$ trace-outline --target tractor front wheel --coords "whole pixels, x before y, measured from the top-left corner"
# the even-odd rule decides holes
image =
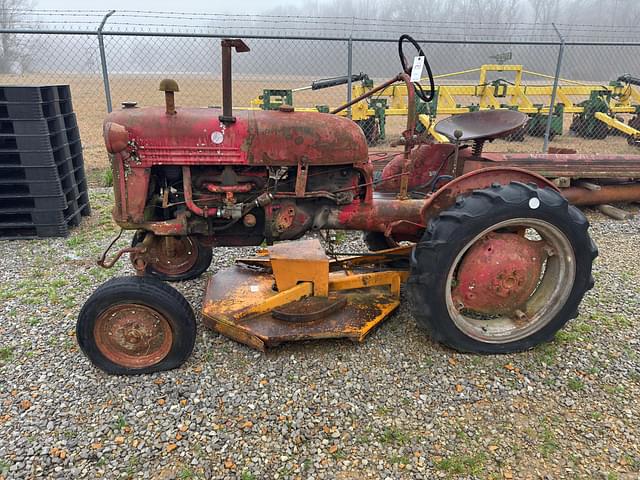
[[[429,331],[434,339],[460,351],[483,353],[505,353],[525,350],[552,339],[557,331],[578,314],[578,307],[586,291],[593,287],[592,264],[598,250],[588,234],[588,222],[582,213],[555,190],[513,182],[505,186],[496,184],[491,188],[475,191],[468,196],[459,198],[454,205],[431,221],[412,255],[408,290],[415,318],[420,326]]]
[[[95,366],[109,374],[138,374],[158,372],[179,367],[190,355],[194,347],[196,335],[196,325],[194,313],[185,298],[174,288],[156,279],[148,277],[120,277],[109,280],[102,285],[91,295],[82,308],[77,321],[76,334],[79,346]]]
[[[198,277],[208,269],[212,261],[212,248],[204,245],[195,236],[183,236],[179,237],[167,236],[158,236],[139,230],[134,235],[132,241],[132,247],[139,246],[144,242],[146,234],[152,236],[146,243],[147,250],[142,256],[146,264],[144,273],[164,281],[183,281]],[[131,260],[134,266],[140,257],[133,253]]]

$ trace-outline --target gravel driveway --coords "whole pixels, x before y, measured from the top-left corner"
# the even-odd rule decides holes
[[[74,328],[78,310],[93,289],[109,277],[131,272],[125,261],[117,272],[96,268],[94,259],[115,231],[109,216],[111,197],[106,190],[92,192],[93,215],[67,239],[0,242],[0,478],[179,478],[237,478],[241,479],[304,478],[358,479],[363,478],[567,478],[640,479],[640,266],[640,221],[615,222],[591,211],[592,234],[601,251],[595,267],[596,287],[586,296],[579,318],[571,322],[554,342],[525,353],[500,356],[463,355],[435,344],[417,328],[405,305],[361,345],[342,340],[285,345],[263,355],[201,327],[193,357],[179,370],[146,376],[112,378],[93,368],[75,344]],[[176,285],[199,311],[205,277]],[[231,263],[242,249],[217,249],[211,271]],[[355,234],[342,239],[343,249],[360,251],[363,247]]]

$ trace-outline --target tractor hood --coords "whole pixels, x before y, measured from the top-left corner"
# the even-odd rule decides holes
[[[300,162],[312,165],[334,165],[367,163],[367,146],[365,137],[358,125],[346,118],[324,113],[284,111],[233,111],[237,121],[226,124],[218,120],[222,110],[210,108],[178,108],[175,114],[167,114],[164,108],[146,107],[142,108],[124,108],[108,115],[104,123],[104,136],[107,149],[110,153],[118,153],[127,150],[139,166],[167,164],[184,165],[206,165],[225,164],[279,166],[296,165]]]

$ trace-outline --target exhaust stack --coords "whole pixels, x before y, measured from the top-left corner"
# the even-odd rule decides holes
[[[222,53],[222,85],[223,107],[223,114],[219,116],[219,120],[225,124],[234,123],[236,120],[232,113],[232,47],[239,53],[251,51],[242,39],[224,39],[221,41]]]
[[[172,79],[167,78],[162,80],[159,87],[159,91],[163,91],[165,95],[166,115],[176,115],[174,93],[179,92],[179,88],[177,82]]]

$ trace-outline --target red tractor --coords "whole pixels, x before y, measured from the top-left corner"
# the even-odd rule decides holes
[[[249,51],[243,40],[222,40],[223,108],[175,108],[176,83],[167,79],[160,84],[166,99],[166,108],[126,106],[105,118],[104,136],[113,169],[115,204],[112,218],[124,229],[135,230],[132,246],[117,253],[129,253],[137,275],[112,279],[98,288],[84,305],[77,321],[77,336],[80,347],[96,366],[109,373],[130,374],[153,372],[178,367],[189,357],[195,342],[196,324],[193,310],[179,292],[160,280],[176,281],[194,278],[208,269],[215,246],[255,246],[300,238],[310,232],[329,229],[362,230],[372,253],[351,257],[327,256],[315,240],[278,243],[269,249],[269,255],[242,260],[237,266],[217,273],[209,282],[203,306],[203,320],[216,331],[260,350],[292,340],[338,337],[360,340],[400,304],[400,283],[405,283],[416,321],[438,341],[464,352],[495,353],[520,351],[550,340],[568,320],[575,317],[585,292],[593,287],[592,263],[597,254],[585,216],[565,198],[554,181],[513,164],[538,161],[564,170],[573,164],[569,154],[558,164],[557,155],[515,158],[483,153],[483,143],[519,130],[528,117],[516,111],[484,111],[446,119],[435,128],[452,143],[436,144],[416,134],[415,109],[409,111],[407,128],[400,141],[405,149],[387,154],[383,172],[373,172],[381,154],[369,154],[364,133],[349,118],[323,113],[296,112],[286,104],[277,111],[232,111],[231,51]],[[395,82],[406,82],[411,106],[417,94],[427,102],[434,91],[433,78],[429,90],[412,81],[402,50],[404,35],[399,42],[403,72],[382,86]]]

